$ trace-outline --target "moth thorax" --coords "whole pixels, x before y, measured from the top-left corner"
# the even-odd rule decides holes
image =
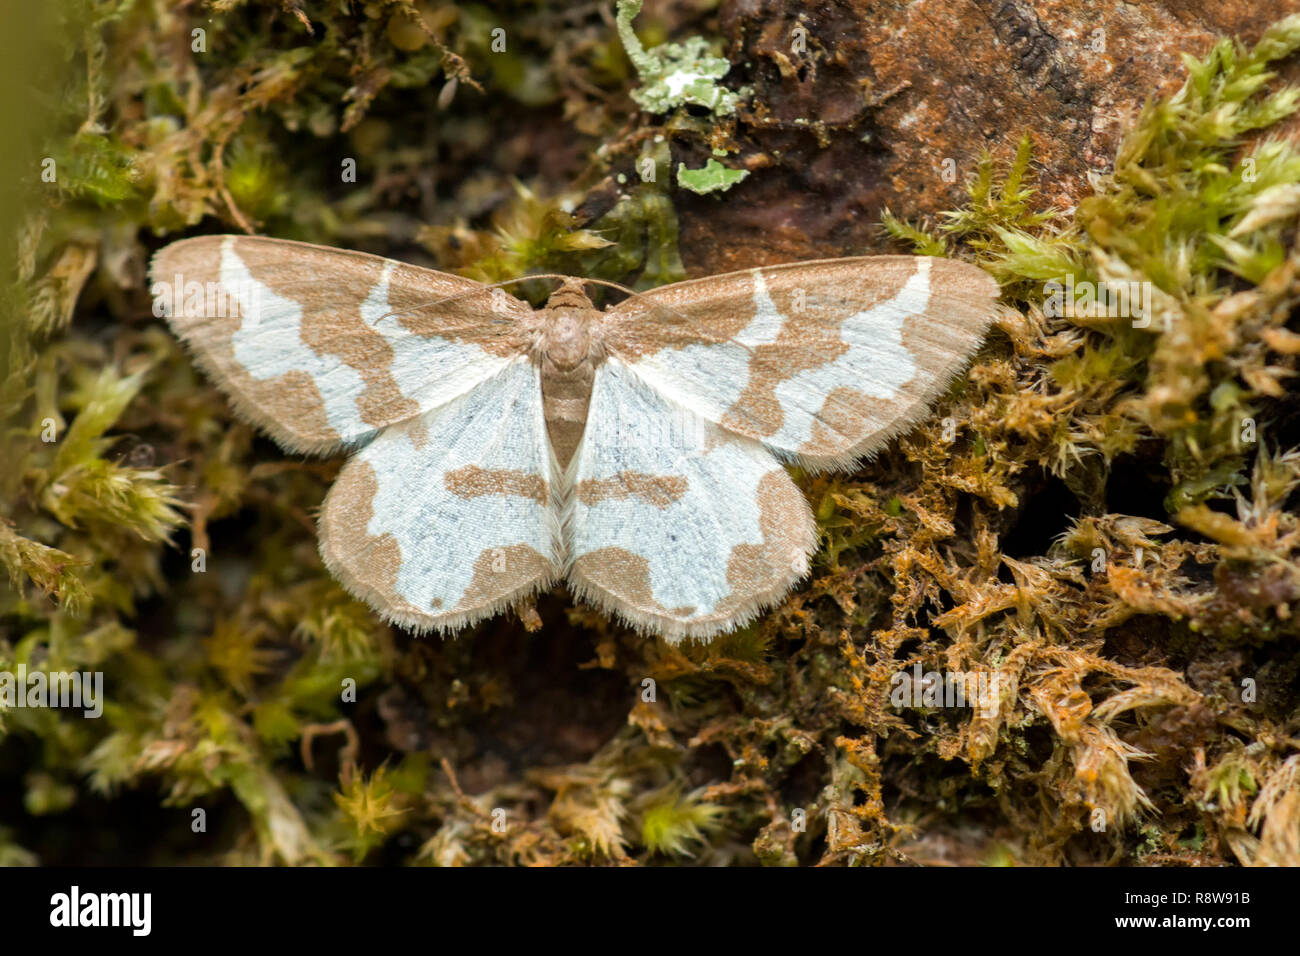
[[[580,306],[555,306],[549,302],[544,314],[545,323],[540,344],[544,358],[556,369],[562,371],[571,370],[593,358],[593,330],[600,313],[589,304],[585,308]]]

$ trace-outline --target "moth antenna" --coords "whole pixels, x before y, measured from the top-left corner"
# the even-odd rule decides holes
[[[646,300],[650,308],[667,313],[688,324],[692,321],[690,317],[678,310],[656,300],[649,295],[611,281],[589,278],[580,281],[607,286],[614,288],[625,293],[630,297],[639,300]],[[714,342],[733,341],[715,336],[708,336],[706,329],[704,336]],[[737,346],[748,349],[743,343],[736,342]]]
[[[490,290],[535,279],[548,279],[567,280],[575,277],[557,273],[528,274],[527,275],[491,283],[484,283],[475,288],[450,296],[385,313],[375,320],[376,323],[398,316],[418,313],[473,296],[481,295]],[[604,280],[581,278],[581,282],[605,285],[618,289],[632,296],[637,296],[641,294],[622,285]],[[447,325],[448,330],[459,327],[480,327],[485,324],[483,320],[468,320],[458,323],[452,322]],[[486,323],[503,325],[511,324],[510,320],[502,318],[491,318]]]
[[[550,279],[565,280],[577,278],[580,282],[612,287],[634,298],[642,298],[644,294],[618,283],[601,279],[577,277],[556,273],[544,273],[521,276],[492,283],[481,284],[479,288],[471,289],[455,295],[415,305],[405,309],[388,312],[375,321],[381,321],[391,317],[420,311],[479,294],[485,291],[527,281],[539,279]],[[656,307],[662,308],[686,321],[686,316],[656,303]]]
[[[477,288],[465,290],[461,293],[422,303],[403,309],[391,311],[379,317],[375,322],[379,322],[393,317],[419,312],[472,296],[481,295],[485,292],[500,287],[534,278],[567,278],[563,276],[540,275],[542,276],[527,276],[504,280],[494,283],[481,283]],[[493,321],[508,322],[504,318]]]

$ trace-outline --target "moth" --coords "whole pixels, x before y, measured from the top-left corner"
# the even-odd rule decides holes
[[[213,235],[174,242],[155,255],[151,269],[156,309],[242,416],[292,452],[318,455],[353,450],[323,502],[318,543],[324,563],[343,585],[387,620],[416,631],[454,632],[563,580],[578,599],[669,641],[710,636],[742,626],[781,599],[808,571],[819,539],[810,507],[783,464],[814,471],[847,470],[922,417],[978,347],[995,313],[997,282],[972,264],[929,257],[889,256],[845,258],[771,266],[681,282],[630,296],[603,311],[592,304],[584,279],[561,278],[543,308],[469,279],[362,253],[269,238]]]

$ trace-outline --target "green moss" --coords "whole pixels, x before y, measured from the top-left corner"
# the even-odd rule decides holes
[[[357,777],[344,783],[343,791],[334,795],[335,801],[353,827],[352,841],[354,857],[360,861],[371,849],[383,842],[385,836],[399,826],[401,817],[407,810],[397,805],[398,792],[389,779],[386,768],[381,766],[368,778]]]
[[[718,829],[723,809],[703,801],[699,794],[684,795],[671,790],[652,799],[641,813],[641,842],[651,853],[680,856],[690,855],[692,844],[702,844],[707,842],[711,833]]]

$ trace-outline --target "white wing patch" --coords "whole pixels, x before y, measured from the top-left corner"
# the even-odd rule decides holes
[[[834,360],[782,380],[773,390],[785,413],[782,427],[763,441],[771,447],[791,453],[813,441],[813,425],[828,395],[848,382],[857,391],[871,398],[889,400],[896,396],[905,384],[913,380],[918,371],[915,356],[902,342],[904,320],[925,313],[930,301],[929,273],[930,259],[919,258],[917,270],[893,298],[850,316],[841,326],[841,337],[848,348]]]
[[[242,319],[231,340],[234,358],[254,380],[265,381],[293,373],[305,374],[317,385],[329,425],[346,442],[356,441],[373,433],[374,427],[363,421],[355,399],[365,391],[365,382],[359,372],[334,355],[318,353],[306,345],[302,335],[303,307],[299,300],[279,295],[269,286],[256,280],[235,250],[232,236],[221,245],[219,280],[222,287],[238,306],[236,314]]]
[[[753,272],[754,284],[755,316],[745,328],[735,337],[735,341],[749,347],[774,343],[778,338],[785,321],[784,317],[774,302],[761,270],[755,268]]]
[[[452,403],[407,425],[390,426],[346,464],[327,498],[321,520],[321,552],[328,566],[353,593],[368,601],[390,619],[417,630],[457,628],[494,613],[509,602],[550,584],[558,571],[559,527],[551,503],[552,485],[538,370],[522,356],[493,378]]]
[[[567,529],[571,585],[580,596],[619,615],[638,628],[655,630],[670,639],[709,635],[741,625],[781,597],[806,571],[817,537],[807,502],[779,463],[758,442],[729,434],[670,402],[640,381],[620,360],[610,359],[597,370],[587,428],[578,455]]]
[[[780,453],[793,454],[813,440],[813,426],[828,397],[835,389],[850,387],[868,397],[889,400],[917,374],[916,360],[902,340],[904,320],[924,313],[929,303],[929,259],[918,257],[916,269],[894,296],[851,315],[840,323],[839,338],[848,347],[840,355],[790,375],[771,375],[773,367],[780,368],[780,354],[774,353],[756,362],[754,348],[776,344],[788,319],[774,303],[761,269],[753,269],[755,315],[743,329],[726,343],[688,345],[682,349],[657,351],[635,364],[636,373],[665,394],[678,396],[710,421],[729,424],[743,404],[743,397],[765,375],[775,380],[770,386],[780,406],[780,428],[762,436],[761,442]],[[815,300],[816,288],[807,291]]]
[[[362,321],[381,335],[393,350],[393,360],[390,371],[402,394],[416,400],[423,409],[434,408],[462,394],[485,378],[501,370],[510,360],[505,357],[488,355],[480,346],[442,338],[436,339],[436,348],[431,347],[431,338],[412,331],[402,323],[403,313],[390,300],[390,288],[393,275],[399,264],[390,260],[361,308]]]

